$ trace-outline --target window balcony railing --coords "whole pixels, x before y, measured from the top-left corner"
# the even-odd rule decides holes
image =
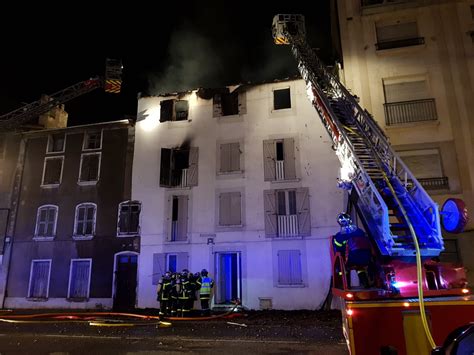
[[[436,177],[434,178],[419,178],[417,179],[419,183],[423,186],[425,190],[449,190],[449,182],[448,177]]]
[[[417,122],[430,121],[437,121],[437,114],[436,110],[435,99],[424,99],[422,100],[417,100],[400,102],[388,103],[384,104],[386,123],[387,126],[397,125]]]
[[[278,215],[278,236],[281,237],[291,237],[298,236],[298,216],[296,215]]]
[[[275,160],[276,176],[276,180],[279,181],[283,180],[285,179],[284,172],[284,160],[277,160],[276,162]]]
[[[415,37],[413,38],[409,38],[397,40],[379,42],[375,44],[376,50],[382,50],[396,48],[412,46],[424,44],[425,43],[424,38],[425,37]]]
[[[178,222],[176,221],[172,221],[171,224],[171,233],[170,240],[173,241],[179,240],[178,239]]]
[[[175,187],[183,188],[184,187],[188,187],[188,169],[179,169],[174,171],[173,170],[172,182],[172,186]]]

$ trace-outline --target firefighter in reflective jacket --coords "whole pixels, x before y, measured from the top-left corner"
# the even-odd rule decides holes
[[[160,303],[160,308],[159,315],[164,316],[169,316],[171,309],[171,292],[172,286],[171,273],[167,271],[160,280],[158,284],[157,293],[157,299]]]
[[[206,269],[201,270],[201,276],[197,282],[199,288],[200,298],[201,303],[202,315],[209,315],[210,313],[209,303],[210,303],[212,289],[214,285],[214,281],[209,277]]]
[[[190,284],[188,278],[188,273],[190,273],[186,270],[182,270],[184,271],[180,274],[180,286],[178,289],[178,314],[182,317],[186,316],[188,315],[190,310],[189,308],[190,288]]]

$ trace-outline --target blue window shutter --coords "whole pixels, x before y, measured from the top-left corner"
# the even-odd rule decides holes
[[[301,259],[301,254],[299,250],[291,250],[290,252],[289,250],[290,272],[290,276],[291,274],[290,280],[291,284],[302,284],[303,282],[302,278]]]
[[[290,254],[288,250],[280,250],[278,253],[278,270],[279,274],[278,280],[278,284],[285,285],[289,285],[291,280],[290,275]]]

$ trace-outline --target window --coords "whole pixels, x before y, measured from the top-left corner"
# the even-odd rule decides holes
[[[290,286],[295,285],[302,285],[303,283],[302,277],[301,258],[301,254],[299,250],[281,250],[277,252],[278,260],[278,284]]]
[[[47,154],[48,153],[60,153],[64,152],[65,146],[65,134],[63,133],[56,133],[58,134],[53,134],[48,136]]]
[[[46,260],[32,260],[31,264],[30,273],[29,285],[28,290],[28,298],[39,299],[47,299],[49,294],[50,271],[51,265],[51,259]]]
[[[91,183],[95,184],[99,180],[100,170],[101,157],[101,153],[89,153],[81,155],[80,169],[79,178],[79,183]]]
[[[189,149],[173,149],[161,148],[161,155],[160,180],[160,186],[167,187],[184,187],[197,186],[198,182],[198,147],[192,147]]]
[[[95,233],[96,213],[96,205],[92,203],[84,203],[77,206],[76,209],[75,218],[74,237],[79,238],[92,238]]]
[[[178,252],[174,253],[159,253],[153,254],[153,268],[152,285],[158,285],[159,281],[164,273],[167,271],[176,272],[180,272],[184,269],[188,268],[188,252]]]
[[[189,108],[189,104],[187,100],[180,100],[170,99],[168,100],[164,100],[160,102],[160,122],[173,121],[183,121],[188,119]]]
[[[274,90],[273,93],[274,105],[273,103],[274,110],[277,110],[291,108],[290,88],[284,88],[286,89],[282,89]]]
[[[70,265],[69,281],[68,292],[68,299],[77,300],[85,300],[89,298],[90,283],[91,269],[92,259],[72,259]]]
[[[102,141],[102,130],[98,131],[91,131],[85,132],[84,137],[83,150],[90,150],[101,149]]]
[[[46,157],[44,161],[44,166],[42,182],[42,186],[56,186],[60,184],[62,176],[63,164],[64,157],[62,156],[60,157]]]
[[[376,32],[377,38],[376,49],[379,50],[403,47],[424,44],[424,38],[418,36],[418,27],[416,21],[411,21],[413,22],[399,23],[388,25],[376,25]]]
[[[288,138],[287,139],[275,140],[266,140],[263,142],[264,164],[264,181],[276,181],[297,179],[296,178],[294,138]]]
[[[139,218],[140,214],[141,206],[140,202],[132,201],[129,201],[120,203],[119,208],[118,234],[123,236],[132,235],[139,235]]]
[[[242,224],[241,215],[241,192],[227,192],[219,194],[219,226],[237,226]]]
[[[234,115],[241,115],[246,113],[246,97],[245,92],[239,92],[235,90],[232,92],[224,92],[215,94],[213,98],[213,117],[229,116]]]
[[[240,163],[241,152],[240,147],[240,142],[234,143],[228,143],[220,145],[220,172],[222,173],[241,172]]]
[[[170,209],[171,215],[169,227],[169,234],[168,241],[187,241],[187,234],[188,206],[188,195],[181,195],[179,196],[171,196],[168,201]]]
[[[267,237],[286,237],[307,236],[311,235],[310,207],[309,196],[309,192],[308,188],[299,188],[295,189],[275,190],[264,190],[264,197],[265,227],[265,233]]]
[[[45,205],[38,208],[36,222],[35,234],[35,238],[54,238],[56,234],[57,217],[58,211],[58,207],[54,205]]]

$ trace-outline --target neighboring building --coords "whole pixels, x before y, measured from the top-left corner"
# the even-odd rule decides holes
[[[14,170],[18,177],[13,183],[11,176],[4,184],[12,186],[10,196],[3,194],[2,199],[11,199],[9,233],[9,261],[3,263],[4,273],[8,273],[4,305],[8,308],[113,308],[133,308],[136,302],[137,264],[139,248],[139,222],[140,204],[130,200],[130,192],[134,137],[134,128],[126,121],[122,121],[65,128],[66,119],[60,115],[55,125],[53,116],[40,118],[40,122],[54,128],[5,135],[9,140],[19,136],[20,146],[7,167],[8,172]]]
[[[245,307],[253,309],[317,309],[324,303],[329,290],[331,274],[329,238],[337,229],[336,216],[344,207],[343,192],[337,189],[339,163],[319,117],[307,98],[304,81],[297,79],[254,85],[233,86],[217,90],[201,90],[139,99],[133,169],[132,198],[142,203],[138,299],[138,307],[159,307],[156,298],[156,284],[166,270],[177,271],[187,268],[194,273],[206,267],[215,281],[214,306],[230,304],[234,299],[240,299]]]
[[[345,84],[353,93],[360,97],[361,105],[370,111],[389,137],[392,144],[424,187],[441,206],[448,197],[463,198],[470,212],[474,211],[474,117],[474,0],[337,0]],[[472,229],[474,219],[471,215],[468,231],[457,236],[444,234],[446,251],[441,258],[452,261],[461,260],[468,269],[474,270],[474,241]],[[474,271],[469,275],[470,285],[474,285]]]

